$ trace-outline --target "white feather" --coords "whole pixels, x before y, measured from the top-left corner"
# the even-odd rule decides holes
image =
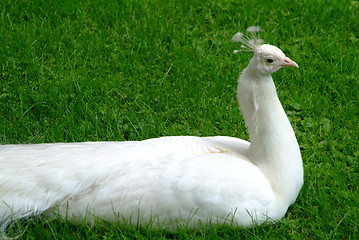
[[[251,143],[240,139],[229,137],[165,137],[135,142],[97,142],[20,145],[0,145],[0,221],[4,228],[10,220],[58,210],[62,216],[67,216],[71,219],[92,221],[94,216],[109,220],[125,220],[133,223],[145,224],[152,220],[157,226],[177,227],[170,224],[188,224],[195,227],[201,223],[231,223],[246,227],[262,223],[268,220],[275,221],[283,217],[289,205],[294,202],[303,183],[303,169],[298,145],[293,131],[277,96],[271,73],[284,66],[298,66],[275,47],[270,45],[262,45],[255,49],[253,58],[239,79],[238,94],[239,103],[250,135]],[[265,61],[268,56],[275,60],[273,64]]]
[[[241,32],[237,32],[232,38],[232,41],[237,42],[241,42],[242,38],[243,38],[243,34]]]

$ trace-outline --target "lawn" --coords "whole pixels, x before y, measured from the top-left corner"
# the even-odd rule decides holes
[[[211,136],[222,135],[249,139],[236,100],[236,80],[249,61],[251,53],[232,54],[240,46],[231,41],[232,34],[257,24],[263,29],[261,36],[266,42],[277,46],[300,65],[300,69],[284,69],[273,75],[279,96],[295,130],[302,151],[305,173],[305,184],[296,202],[289,210],[284,219],[276,224],[246,229],[222,226],[196,231],[180,229],[172,233],[163,230],[143,229],[106,223],[93,226],[71,224],[64,219],[50,220],[45,217],[26,220],[11,228],[10,232],[26,232],[18,239],[194,239],[358,239],[359,200],[358,191],[358,52],[358,24],[359,2],[343,0],[275,0],[266,2],[261,0],[169,1],[64,0],[58,1],[2,0],[0,4],[0,144],[94,141],[113,141],[136,140],[173,135]]]

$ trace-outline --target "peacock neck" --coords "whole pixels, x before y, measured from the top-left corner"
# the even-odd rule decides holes
[[[273,80],[270,75],[263,75],[250,68],[246,68],[239,79],[238,90],[238,100],[248,131],[251,144],[248,157],[262,172],[270,182],[274,192],[284,200],[292,203],[296,198],[303,182],[303,172],[301,155],[295,135],[290,123],[278,98]]]

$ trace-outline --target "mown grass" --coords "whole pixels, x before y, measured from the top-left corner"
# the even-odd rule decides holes
[[[232,50],[240,47],[230,41],[231,35],[252,25],[260,25],[264,30],[261,35],[266,41],[279,47],[301,66],[299,70],[290,69],[282,70],[274,75],[280,99],[290,118],[302,150],[305,169],[305,184],[297,201],[289,210],[285,218],[277,224],[249,229],[234,228],[223,226],[193,232],[187,229],[181,229],[173,233],[150,229],[138,229],[132,226],[122,227],[108,223],[92,227],[72,224],[61,219],[50,221],[44,217],[23,222],[19,229],[27,228],[21,239],[128,239],[132,238],[185,239],[358,239],[358,112],[358,59],[358,1],[292,0],[263,2],[258,0],[244,1],[117,1],[113,0],[99,1],[71,0],[55,1],[3,0],[0,4],[0,57],[1,61],[0,84],[0,144],[87,141],[138,140],[169,135],[223,135],[248,138],[235,98],[236,80],[241,69],[245,67],[252,54],[245,53],[233,55]]]

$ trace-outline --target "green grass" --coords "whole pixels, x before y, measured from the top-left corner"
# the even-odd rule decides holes
[[[305,170],[305,184],[296,203],[291,207],[283,220],[276,224],[248,229],[233,228],[222,226],[194,232],[184,228],[172,233],[160,230],[138,229],[132,226],[122,227],[108,223],[96,226],[74,225],[62,219],[50,221],[44,217],[22,222],[18,229],[28,228],[19,239],[194,239],[358,239],[358,179],[358,49],[358,1],[334,0],[306,0],[302,1],[284,0],[263,1],[257,0],[233,1],[128,1],[102,0],[98,1],[72,0],[52,1],[2,0],[0,4],[0,103],[0,144],[87,141],[138,140],[169,135],[223,135],[248,138],[235,98],[236,79],[251,57],[250,53],[232,54],[239,46],[230,41],[233,34],[252,25],[260,25],[264,30],[261,35],[266,41],[279,47],[292,59],[300,65],[301,69],[286,69],[274,74],[279,96],[296,132],[302,151]]]

